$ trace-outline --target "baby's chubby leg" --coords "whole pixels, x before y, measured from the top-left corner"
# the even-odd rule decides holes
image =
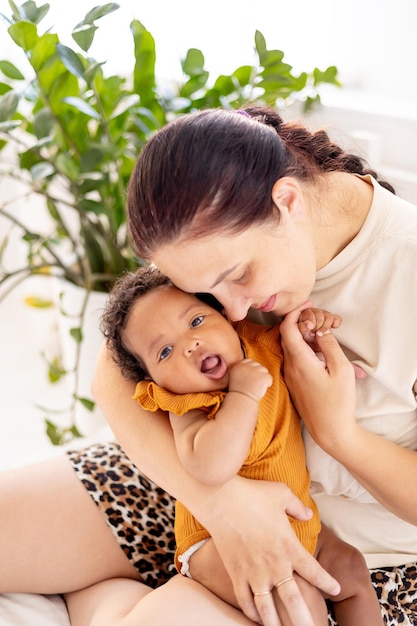
[[[380,626],[384,625],[377,596],[372,584],[370,574],[363,556],[357,549],[343,541],[328,528],[323,525],[319,535],[316,553],[316,557],[319,562],[339,583],[342,589],[338,596],[330,598],[333,602],[335,615],[339,626],[349,626],[353,624],[357,626]]]

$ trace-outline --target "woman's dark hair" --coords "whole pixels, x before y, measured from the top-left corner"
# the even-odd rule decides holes
[[[172,284],[170,280],[158,270],[152,267],[148,268],[141,267],[135,272],[128,272],[122,275],[115,283],[108,297],[105,308],[100,321],[100,328],[106,340],[106,344],[109,349],[113,359],[120,368],[123,376],[129,380],[139,381],[145,379],[148,375],[145,364],[125,347],[122,336],[133,304],[140,297],[158,287]]]
[[[377,176],[360,157],[347,153],[332,141],[324,130],[312,132],[301,124],[292,122],[285,123],[274,109],[263,107],[246,107],[242,116],[235,111],[215,109],[187,114],[166,125],[151,138],[140,154],[130,180],[128,195],[129,224],[134,246],[140,257],[151,260],[155,249],[179,238],[190,239],[216,232],[240,232],[256,223],[265,223],[279,216],[279,211],[272,201],[272,189],[275,182],[283,176],[292,176],[304,181],[313,180],[321,173],[336,171]],[[388,183],[380,181],[381,185],[393,191]]]
[[[138,381],[143,380],[149,375],[144,363],[137,355],[133,355],[125,346],[123,340],[123,331],[126,326],[131,309],[137,299],[156,288],[163,286],[173,286],[172,282],[156,268],[152,266],[139,268],[136,272],[126,272],[116,281],[108,297],[100,322],[100,328],[106,340],[106,344],[109,349],[115,363],[119,366],[124,377],[129,380]],[[224,309],[213,295],[200,293],[195,295],[203,302],[220,312]]]

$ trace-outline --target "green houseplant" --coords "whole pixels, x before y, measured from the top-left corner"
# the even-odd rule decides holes
[[[38,5],[32,0],[19,5],[10,0],[10,16],[2,15],[8,34],[21,52],[22,63],[18,66],[6,59],[0,59],[0,151],[8,156],[2,160],[1,175],[17,180],[23,185],[22,195],[32,194],[42,200],[47,224],[41,229],[35,228],[16,209],[19,197],[0,204],[0,217],[11,226],[0,237],[0,299],[22,280],[37,273],[56,275],[84,289],[84,298],[77,321],[69,331],[77,347],[75,361],[71,369],[76,375],[83,337],[83,317],[92,291],[107,291],[121,272],[135,267],[142,261],[134,257],[129,247],[126,224],[125,197],[128,180],[138,154],[151,134],[174,117],[193,110],[219,106],[234,108],[251,101],[273,104],[287,102],[296,97],[307,110],[320,99],[318,89],[322,83],[338,84],[336,67],[330,67],[323,71],[316,69],[296,75],[280,50],[268,50],[263,34],[255,32],[255,63],[237,68],[233,73],[211,79],[205,67],[204,55],[199,49],[190,49],[181,61],[183,79],[175,84],[161,84],[155,76],[156,48],[154,38],[141,22],[133,20],[129,26],[134,45],[132,64],[124,76],[106,75],[104,62],[92,58],[89,53],[99,21],[117,9],[117,4],[109,3],[92,8],[72,31],[74,44],[71,48],[61,42],[58,34],[42,28],[41,24],[50,9],[48,4]],[[59,428],[47,417],[48,433],[54,444],[79,435],[74,409],[79,401],[91,410],[94,406],[90,399],[80,396],[76,377],[67,409],[68,425]],[[18,268],[8,269],[3,261],[14,230],[19,232],[26,248],[25,262]],[[49,379],[56,380],[70,372],[57,357],[49,362]],[[35,299],[30,302],[37,307],[49,304]]]

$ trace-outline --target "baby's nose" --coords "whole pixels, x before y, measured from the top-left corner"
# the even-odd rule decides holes
[[[187,355],[191,355],[199,346],[200,344],[199,340],[195,339],[188,343],[188,344],[186,348],[186,353]]]

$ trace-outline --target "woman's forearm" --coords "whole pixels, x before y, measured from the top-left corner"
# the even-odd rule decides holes
[[[348,437],[344,432],[343,440],[334,438],[331,442],[321,442],[326,451],[343,465],[380,503],[393,513],[412,524],[417,525],[417,452],[407,449],[366,430],[355,424]]]
[[[333,335],[329,334],[317,338],[319,347],[324,355],[326,364],[325,369],[302,338],[297,326],[297,314],[290,313],[281,325],[281,333],[284,356],[284,374],[294,402],[305,425],[315,442],[340,463],[384,506],[396,515],[413,524],[417,524],[417,452],[407,449],[362,428],[355,420],[356,395],[354,370]]]

